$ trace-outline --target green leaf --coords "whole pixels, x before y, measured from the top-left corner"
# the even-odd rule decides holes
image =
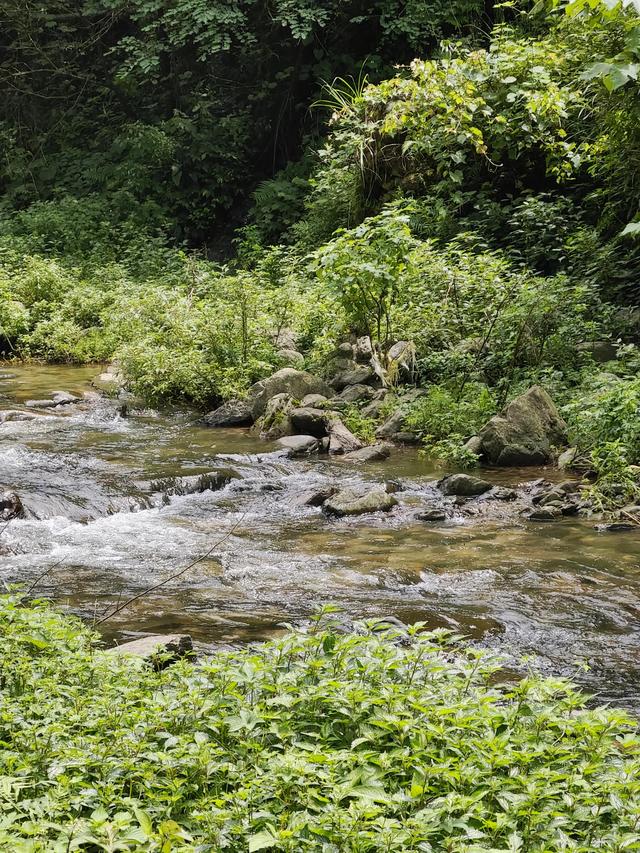
[[[257,851],[274,847],[278,840],[268,831],[264,831],[254,835],[249,838],[249,844],[248,849],[249,853],[254,853]]]

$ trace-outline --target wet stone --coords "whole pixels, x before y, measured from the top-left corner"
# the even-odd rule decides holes
[[[344,489],[325,502],[323,506],[323,511],[326,515],[340,517],[357,515],[378,512],[389,512],[398,502],[393,496],[380,489],[375,489],[364,492],[353,489]]]
[[[438,522],[446,520],[446,513],[441,509],[433,507],[435,508],[428,508],[416,514],[416,519],[421,521],[430,522]]]
[[[548,506],[541,507],[535,510],[528,516],[529,520],[534,521],[548,522],[557,520],[563,517],[562,509],[556,506]]]
[[[345,461],[355,463],[364,463],[378,461],[383,461],[389,457],[391,450],[390,446],[386,444],[375,444],[364,448],[346,453],[341,457],[341,461]]]
[[[488,496],[489,497],[495,500],[509,502],[516,500],[519,496],[517,490],[504,487],[497,487],[492,490]]]
[[[334,486],[328,486],[309,490],[297,496],[291,502],[292,506],[299,506],[318,507],[338,492],[338,488]]]
[[[27,400],[25,404],[26,408],[39,408],[43,409],[50,408],[54,408],[58,405],[55,400],[51,399],[35,399],[33,400]]]
[[[59,391],[52,394],[52,399],[56,405],[68,405],[77,403],[81,401],[81,398],[70,393],[65,391]]]
[[[0,494],[0,521],[6,522],[16,518],[20,518],[24,516],[24,511],[20,497],[14,492],[6,491]]]
[[[25,412],[17,410],[0,411],[0,423],[15,421],[15,422],[26,421],[30,421],[36,419],[37,415],[29,412]]]
[[[461,496],[465,497],[476,496],[483,494],[492,488],[492,484],[486,480],[473,476],[465,474],[454,474],[445,477],[438,482],[438,487],[446,496]]]

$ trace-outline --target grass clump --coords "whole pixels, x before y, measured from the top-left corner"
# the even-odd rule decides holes
[[[515,685],[495,684],[500,662],[485,652],[459,645],[447,632],[422,633],[417,625],[406,645],[368,629],[347,636],[317,622],[308,633],[293,632],[264,645],[218,654],[199,665],[184,662],[159,673],[134,660],[117,660],[97,649],[97,637],[75,620],[60,615],[41,602],[23,608],[15,596],[0,598],[3,708],[0,717],[0,813],[0,849],[28,851],[62,850],[397,851],[618,851],[636,849],[640,841],[639,743],[633,722],[619,711],[586,709],[585,698],[564,681],[527,678]]]

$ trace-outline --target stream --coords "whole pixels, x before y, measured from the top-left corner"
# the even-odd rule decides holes
[[[553,523],[533,523],[507,512],[453,517],[436,524],[416,520],[416,513],[435,492],[435,480],[444,473],[413,449],[397,449],[389,460],[360,467],[325,458],[286,459],[244,429],[214,430],[201,426],[193,412],[162,413],[135,408],[122,417],[117,402],[92,394],[89,383],[97,368],[6,364],[0,367],[0,411],[29,412],[33,419],[0,421],[0,490],[16,490],[28,516],[0,526],[0,576],[5,584],[30,584],[52,566],[33,592],[55,600],[90,621],[213,549],[211,555],[171,583],[137,601],[102,625],[107,639],[129,639],[148,633],[187,632],[205,649],[267,638],[310,616],[320,604],[334,603],[351,618],[390,617],[454,630],[517,659],[526,654],[545,673],[572,677],[603,699],[640,711],[640,532],[603,533],[591,521],[574,517]],[[402,485],[393,512],[338,520],[325,517],[319,508],[300,505],[300,497],[311,488],[335,484],[345,487],[392,480]],[[508,486],[559,474],[551,470],[485,471],[486,478]],[[79,403],[43,410],[24,407],[28,399],[47,398],[60,389],[85,397]],[[209,472],[219,472],[215,489],[202,490]]]

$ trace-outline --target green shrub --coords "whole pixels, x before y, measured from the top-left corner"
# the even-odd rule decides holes
[[[217,654],[197,664],[181,663],[157,672],[135,660],[113,657],[96,649],[96,638],[75,619],[63,618],[41,603],[24,608],[7,594],[0,599],[2,710],[0,717],[0,812],[0,848],[33,852],[49,850],[247,851],[417,851],[554,853],[631,850],[638,844],[637,817],[640,806],[639,745],[635,722],[613,709],[587,709],[584,698],[565,681],[533,677],[505,683],[499,676],[500,662],[486,652],[458,644],[447,632],[422,633],[419,625],[412,629],[410,643],[396,644],[393,633],[362,631],[346,635],[316,624],[309,633],[292,633],[264,645]]]
[[[346,408],[342,414],[342,419],[345,425],[356,437],[368,444],[375,442],[375,437],[376,424],[375,420],[364,415],[356,405],[351,405]]]
[[[319,282],[337,294],[342,304],[352,331],[384,343],[393,335],[392,314],[407,268],[407,260],[414,245],[409,226],[409,217],[395,206],[389,206],[378,216],[369,218],[349,231],[342,231],[331,241],[315,253],[315,269]]]
[[[414,403],[405,420],[405,427],[420,436],[427,454],[435,458],[464,467],[470,466],[477,463],[477,456],[463,447],[464,442],[478,431],[496,411],[495,397],[486,386],[473,383],[458,391],[442,386],[432,386],[428,388],[427,393]]]

